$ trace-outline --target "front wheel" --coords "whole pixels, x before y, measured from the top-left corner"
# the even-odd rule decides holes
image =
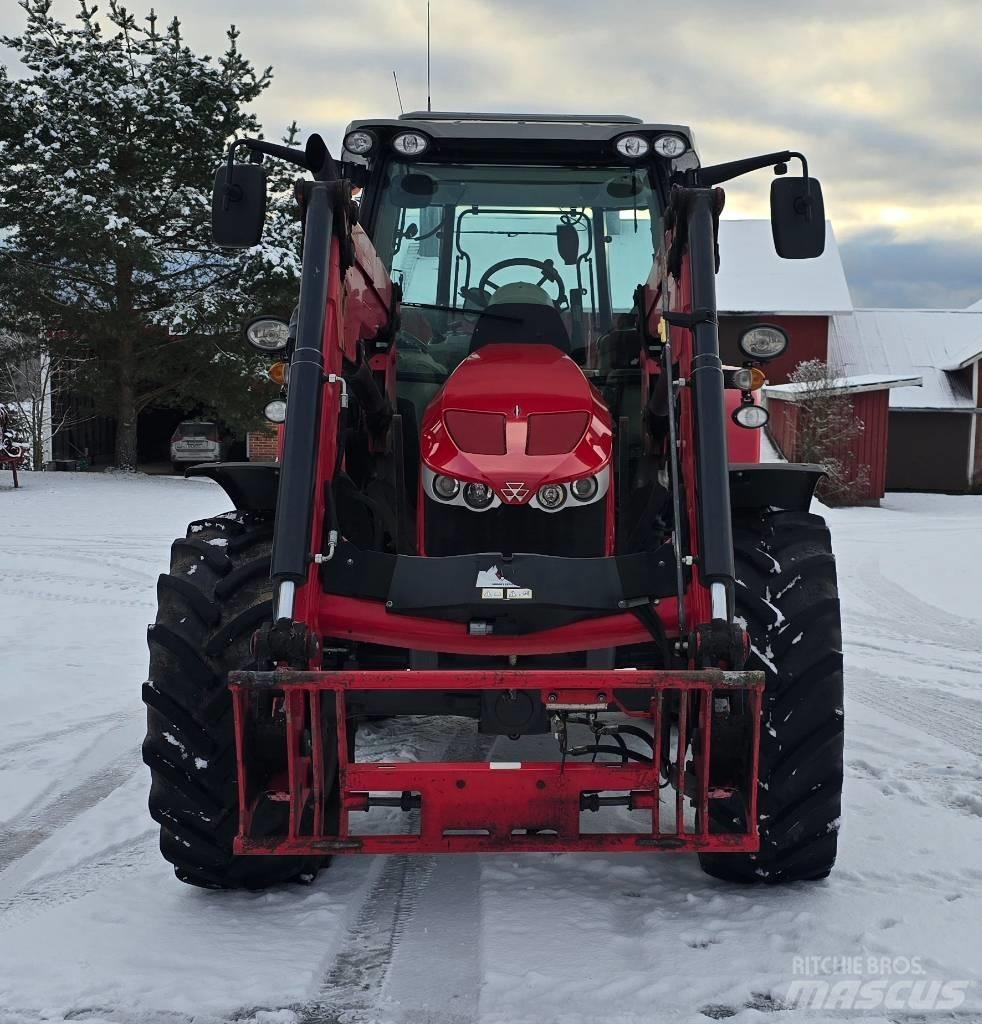
[[[148,726],[142,754],[151,771],[150,814],[160,826],[160,849],[181,881],[212,888],[259,888],[315,874],[322,861],[290,857],[234,856],[231,846],[238,829],[238,791],[231,696],[226,684],[228,671],[251,667],[250,641],[255,630],[272,616],[272,585],[269,577],[273,519],[240,511],[190,524],[186,537],[173,544],[170,571],[158,578],[158,617],[149,630],[150,671],[142,694],[148,709]],[[264,721],[265,748],[257,749],[250,770],[274,777],[282,768],[276,759],[285,756],[281,714],[274,706],[257,709]],[[253,824],[254,834],[285,834],[288,804],[270,799],[260,801]],[[325,789],[329,794],[337,785],[336,760],[325,758]],[[337,749],[329,739],[334,718],[324,717],[325,752]]]
[[[835,566],[829,532],[821,516],[798,512],[762,510],[734,521],[734,548],[736,567],[736,618],[748,631],[752,650],[746,668],[763,670],[766,677],[761,734],[758,799],[760,851],[753,854],[701,854],[699,863],[708,874],[727,881],[775,884],[824,878],[830,873],[836,857],[843,773],[843,683],[840,614]],[[710,828],[715,832],[743,830],[742,808],[726,800],[710,803]]]

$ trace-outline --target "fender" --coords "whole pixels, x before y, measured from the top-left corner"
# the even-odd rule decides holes
[[[206,477],[218,483],[226,493],[238,511],[275,511],[280,465],[274,462],[223,462],[219,463],[207,463],[189,467],[185,473],[185,477]]]
[[[822,466],[815,464],[763,463],[730,463],[729,470],[731,507],[734,511],[773,507],[808,512],[818,481],[827,474]]]

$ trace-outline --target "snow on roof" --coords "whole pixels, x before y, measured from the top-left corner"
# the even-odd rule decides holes
[[[865,392],[898,388],[919,387],[923,384],[921,376],[912,374],[898,375],[868,373],[837,378],[828,389],[822,389],[825,394],[856,394]],[[795,382],[779,385],[769,385],[763,388],[765,395],[793,402],[802,394],[810,390],[814,385],[803,382]]]
[[[833,229],[830,223],[826,223],[826,246],[822,257],[810,260],[788,260],[780,258],[775,251],[770,220],[726,220],[720,221],[720,270],[717,280],[717,307],[720,312],[739,313],[831,314],[851,311],[853,307]]]
[[[861,309],[850,315],[833,317],[830,332],[829,361],[846,376],[870,373],[902,375],[913,374],[923,378],[923,388],[902,387],[890,392],[891,409],[924,409],[953,410],[974,408],[975,404],[966,375],[957,372],[982,356],[982,311],[959,310]]]
[[[967,311],[982,311],[982,300],[979,301],[967,307]]]

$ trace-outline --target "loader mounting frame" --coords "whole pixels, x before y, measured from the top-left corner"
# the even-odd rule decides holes
[[[280,670],[231,672],[239,799],[239,831],[234,844],[235,854],[320,856],[345,853],[423,853],[575,851],[757,852],[757,782],[763,673],[744,671],[581,670],[353,671]],[[408,690],[538,691],[549,714],[621,711],[652,724],[652,763],[571,762],[428,762],[374,763],[351,761],[346,728],[348,694],[353,691]],[[285,711],[286,772],[260,792],[251,776],[248,754],[253,726],[252,698],[259,692],[281,694]],[[738,693],[747,700],[744,785],[722,787],[711,785],[712,725],[718,701]],[[419,811],[418,834],[359,834],[351,828],[351,816],[379,805]],[[651,828],[641,832],[583,832],[580,812],[612,804],[651,812]],[[256,804],[263,798],[290,803],[287,834],[258,837],[251,833]],[[710,832],[709,801],[743,796],[743,829],[725,833]],[[337,741],[337,790],[325,792],[325,743]],[[651,698],[646,711],[629,711],[619,703],[618,692],[647,690]],[[333,695],[334,736],[324,734],[325,695]],[[670,708],[678,708],[674,735],[664,729]],[[676,791],[668,802],[660,801],[661,790],[670,783]],[[695,809],[694,823],[684,820],[686,797]]]

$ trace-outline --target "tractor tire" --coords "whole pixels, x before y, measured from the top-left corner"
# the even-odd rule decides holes
[[[160,849],[181,881],[204,887],[258,889],[286,881],[311,879],[324,859],[232,855],[232,844],[238,828],[238,796],[232,707],[227,672],[253,665],[250,643],[253,632],[271,616],[272,586],[269,575],[273,517],[237,512],[190,524],[186,538],[173,542],[170,571],[158,577],[158,615],[148,631],[150,670],[142,695],[148,709],[148,727],[142,756],[151,771],[150,814],[160,826]],[[260,835],[286,832],[287,803],[266,801],[257,808],[254,826]]]
[[[700,854],[700,864],[708,875],[731,882],[777,884],[826,878],[835,862],[843,775],[843,674],[840,616],[835,564],[829,532],[822,517],[802,512],[763,510],[734,521],[734,544],[736,568],[736,619],[745,622],[752,649],[746,668],[763,670],[766,677],[761,734],[758,802],[760,851],[753,854]],[[723,800],[710,804],[710,827],[713,832],[743,831],[742,805]]]

